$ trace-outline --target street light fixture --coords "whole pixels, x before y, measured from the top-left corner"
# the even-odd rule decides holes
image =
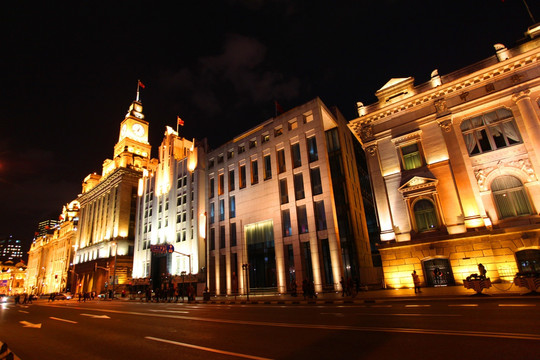
[[[248,302],[249,300],[249,285],[248,281],[249,277],[249,264],[247,263],[243,264],[242,263],[242,268],[244,272],[245,270],[245,286],[247,298]]]

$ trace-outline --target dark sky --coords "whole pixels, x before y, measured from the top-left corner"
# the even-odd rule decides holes
[[[356,102],[374,103],[374,93],[392,77],[415,76],[417,85],[426,81],[436,67],[442,75],[493,55],[493,44],[500,42],[511,48],[532,22],[522,0],[458,1],[304,1],[224,0],[220,1],[177,1],[178,5],[164,5],[157,1],[87,1],[65,2],[60,6],[48,1],[39,6],[26,1],[12,1],[4,4],[0,13],[1,58],[0,139],[0,236],[11,234],[23,240],[30,241],[39,221],[58,217],[62,205],[78,197],[84,177],[91,172],[101,172],[102,161],[111,157],[119,132],[119,125],[136,94],[137,78],[147,86],[140,95],[149,125],[154,157],[162,139],[165,125],[175,126],[177,114],[186,122],[180,133],[187,138],[208,138],[211,147],[216,147],[274,115],[274,98],[287,110],[319,96],[327,106],[337,106],[349,120],[355,117]],[[533,15],[540,17],[539,7],[529,0]]]

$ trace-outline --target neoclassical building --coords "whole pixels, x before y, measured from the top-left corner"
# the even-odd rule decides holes
[[[205,142],[191,141],[179,136],[177,132],[167,126],[162,143],[159,149],[159,165],[153,169],[145,170],[139,182],[138,192],[133,273],[134,283],[159,287],[163,281],[174,282],[186,281],[205,283],[205,272],[206,196],[205,177],[206,147]],[[154,245],[171,245],[170,252],[163,253],[152,251]]]
[[[73,259],[75,251],[75,239],[78,227],[79,202],[75,200],[64,206],[62,212],[53,228],[48,231],[43,235],[38,235],[34,240],[28,253],[28,265],[26,273],[25,290],[28,293],[38,294],[67,291],[74,291],[76,286],[73,271]]]
[[[540,181],[540,41],[532,29],[526,33],[528,39],[510,50],[500,44],[495,45],[495,54],[491,57],[441,77],[435,69],[427,83],[415,85],[413,77],[392,79],[376,92],[378,102],[368,106],[358,103],[359,117],[349,122],[349,127],[366,150],[381,232],[379,249],[382,257],[385,280],[388,287],[412,287],[411,272],[415,269],[427,286],[434,286],[459,283],[467,276],[478,272],[477,263],[483,263],[491,280],[511,280],[517,271],[540,270]]]
[[[332,111],[317,98],[254,127],[208,153],[207,180],[208,248],[208,285],[211,292],[221,294],[246,293],[248,289],[262,291],[270,289],[282,293],[290,291],[295,287],[300,291],[304,278],[313,282],[316,290],[340,290],[340,277],[363,277],[372,266],[369,238],[363,212],[363,206],[352,136],[342,115],[336,110]]]
[[[131,105],[124,119],[120,124],[118,141],[114,147],[113,159],[104,160],[101,175],[94,173],[87,176],[82,183],[82,193],[78,198],[80,205],[80,224],[77,236],[74,267],[80,291],[95,291],[99,293],[107,290],[123,288],[130,280],[133,266],[133,255],[138,185],[144,171],[157,166],[157,159],[151,159],[151,146],[148,141],[149,123],[145,120],[142,104],[138,98]]]

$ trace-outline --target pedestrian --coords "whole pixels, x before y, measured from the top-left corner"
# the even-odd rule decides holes
[[[20,294],[16,294],[14,298],[15,304],[16,305],[18,305],[20,301]]]
[[[486,277],[487,270],[485,268],[483,264],[479,263],[478,266],[479,273],[480,277],[480,279],[485,279]]]
[[[415,293],[419,293],[423,292],[420,290],[420,281],[419,277],[414,269],[412,275],[411,273],[413,280]]]
[[[343,276],[341,276],[340,282],[342,289],[342,297],[344,297],[346,292],[346,284]]]

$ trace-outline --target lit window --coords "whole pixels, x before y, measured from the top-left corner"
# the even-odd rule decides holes
[[[436,211],[433,203],[427,199],[423,199],[416,202],[414,206],[414,213],[416,221],[417,227],[418,232],[422,232],[426,231],[435,230],[438,226]]]
[[[298,124],[296,120],[291,120],[290,122],[289,120],[288,126],[288,130],[293,130],[298,128]]]
[[[402,155],[403,165],[404,170],[410,170],[418,168],[422,166],[423,164],[419,149],[418,143],[411,144],[400,147],[401,155]]]
[[[498,149],[523,142],[514,119],[513,114],[510,110],[504,108],[500,108],[493,111],[470,119],[464,120],[461,124],[461,128],[466,146],[469,154],[474,155]]]
[[[495,203],[501,219],[512,217],[528,215],[532,214],[531,206],[529,202],[528,197],[521,181],[516,177],[505,175],[496,178],[491,184],[491,188]]]

